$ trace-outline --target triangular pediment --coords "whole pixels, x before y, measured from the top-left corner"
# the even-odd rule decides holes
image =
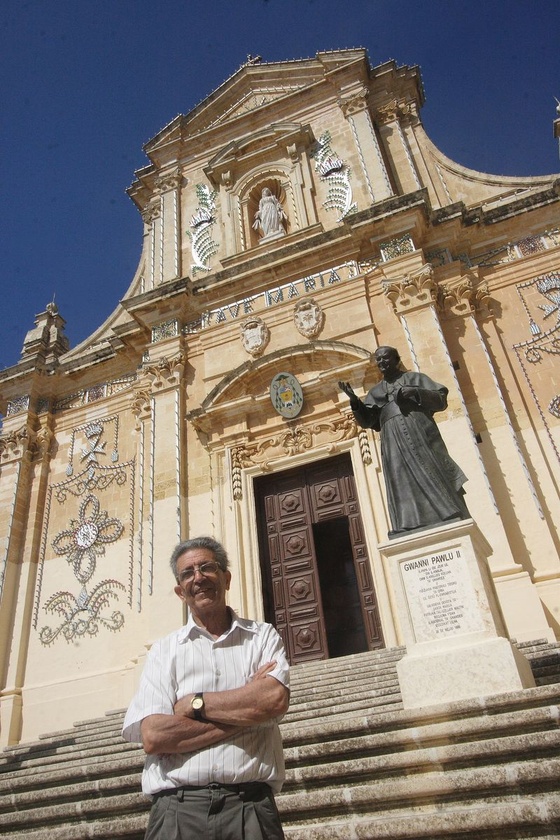
[[[180,130],[191,135],[240,118],[247,114],[324,80],[328,76],[358,61],[367,66],[367,56],[364,49],[318,53],[315,58],[271,63],[246,63],[219,87],[188,113],[173,120],[145,145],[145,150],[148,154],[162,144],[172,141]]]

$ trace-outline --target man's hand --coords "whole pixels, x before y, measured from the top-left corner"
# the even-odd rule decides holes
[[[398,395],[400,399],[404,399],[411,400],[419,404],[420,401],[418,387],[403,385],[399,390]]]
[[[357,397],[353,389],[349,383],[340,381],[338,383],[339,388],[349,397],[350,401],[350,405],[353,410],[358,409],[361,404],[361,400]]]
[[[252,676],[249,681],[253,682],[266,676],[274,669],[276,665],[276,661],[272,661],[261,666]]]

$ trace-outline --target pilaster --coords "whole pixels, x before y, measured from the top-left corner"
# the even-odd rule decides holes
[[[350,94],[346,95],[340,99],[339,103],[344,115],[351,127],[358,152],[365,182],[372,203],[382,200],[394,194],[375,129],[368,108],[368,90],[364,88]]]
[[[376,110],[375,117],[382,139],[391,152],[391,157],[395,162],[401,189],[404,193],[413,192],[425,186],[422,182],[412,152],[408,137],[408,128],[412,120],[417,119],[416,107],[414,103],[393,99]]]
[[[159,197],[151,202],[142,214],[145,226],[146,242],[145,240],[146,255],[145,282],[146,290],[152,289],[161,282],[163,274],[162,269],[162,235],[163,229],[161,215],[161,201]]]
[[[169,614],[169,593],[173,583],[168,561],[172,550],[183,535],[184,494],[182,490],[187,461],[186,441],[182,419],[184,400],[182,390],[185,359],[179,327],[177,322],[174,330],[167,324],[163,337],[158,327],[153,330],[153,340],[145,357],[139,376],[132,407],[137,417],[139,474],[139,546],[142,571],[142,611],[147,613],[148,639],[158,638],[176,626],[177,614]]]
[[[180,223],[181,219],[180,206],[180,191],[183,179],[179,170],[157,178],[156,187],[160,195],[161,219],[160,240],[160,282],[167,282],[179,278],[181,274],[181,242]]]
[[[23,702],[22,698],[33,609],[33,597],[37,576],[37,559],[42,534],[45,500],[53,436],[50,427],[50,419],[36,431],[37,422],[35,416],[30,416],[27,423],[0,439],[0,459],[4,493],[7,489],[11,497],[3,511],[7,512],[5,546],[2,561],[0,588],[0,637],[11,640],[11,644],[0,646],[1,701],[0,718],[0,741],[3,746],[19,742],[22,729]],[[11,473],[12,482],[7,481]]]

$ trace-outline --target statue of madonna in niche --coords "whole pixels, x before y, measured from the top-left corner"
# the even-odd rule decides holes
[[[253,229],[262,231],[261,244],[265,239],[280,237],[286,235],[285,223],[287,217],[277,197],[273,195],[270,188],[267,187],[263,188],[258,209],[254,216]]]

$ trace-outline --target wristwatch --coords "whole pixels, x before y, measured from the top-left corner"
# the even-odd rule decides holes
[[[204,699],[202,693],[196,693],[193,697],[191,701],[191,705],[194,714],[194,718],[199,721],[203,721],[204,719],[203,715],[204,707]]]

